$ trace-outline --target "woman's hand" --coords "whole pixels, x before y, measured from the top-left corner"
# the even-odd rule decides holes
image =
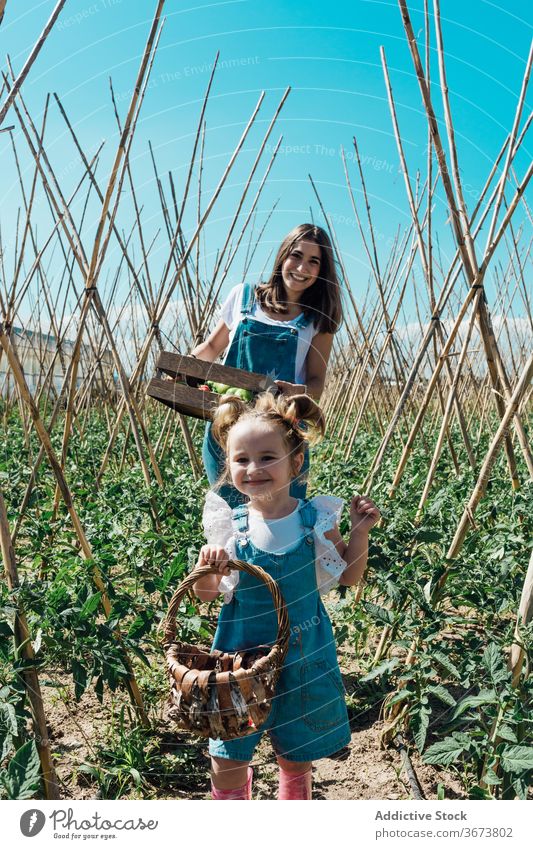
[[[228,564],[229,562],[229,556],[225,549],[220,546],[212,545],[204,545],[200,550],[198,560],[195,568],[199,568],[207,565],[212,566],[216,566],[219,573],[223,575],[230,575],[231,570]]]
[[[381,513],[373,501],[368,496],[353,496],[350,506],[350,517],[352,525],[352,531],[368,533],[374,525],[378,523],[381,517]]]
[[[296,384],[281,380],[275,380],[276,385],[280,388],[281,392],[286,395],[289,396],[301,394],[306,394],[307,390],[307,386],[304,384]]]

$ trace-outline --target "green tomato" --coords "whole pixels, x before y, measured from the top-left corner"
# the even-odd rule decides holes
[[[235,390],[235,394],[243,400],[243,401],[248,402],[252,400],[253,394],[252,392],[243,388],[242,388]]]
[[[223,393],[226,395],[238,395],[240,391],[238,388],[229,386],[231,387],[227,387],[225,392]]]
[[[226,394],[228,390],[230,387],[227,385],[220,383],[214,382],[212,383],[213,391],[219,394]]]

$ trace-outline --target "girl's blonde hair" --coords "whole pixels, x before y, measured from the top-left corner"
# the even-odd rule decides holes
[[[298,472],[295,463],[295,457],[305,451],[306,444],[316,444],[325,434],[325,420],[322,412],[318,406],[308,395],[302,394],[291,396],[280,394],[276,396],[269,391],[259,394],[252,406],[236,396],[223,396],[213,416],[212,435],[227,455],[228,438],[232,428],[240,421],[261,421],[279,427],[291,461],[291,466],[296,477]],[[229,479],[228,462],[226,458],[226,469],[219,483]]]
[[[316,243],[320,248],[320,267],[317,279],[313,285],[302,293],[299,302],[306,318],[311,318],[320,333],[335,333],[339,328],[342,321],[342,309],[339,283],[336,271],[333,249],[328,235],[324,229],[313,224],[301,224],[288,233],[281,243],[276,256],[272,273],[269,279],[256,287],[256,297],[261,307],[265,307],[275,313],[282,314],[287,313],[286,297],[282,275],[282,265],[293,249],[296,242],[302,239]]]

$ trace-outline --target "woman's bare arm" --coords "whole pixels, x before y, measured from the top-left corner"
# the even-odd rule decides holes
[[[333,334],[322,333],[314,336],[305,361],[306,373],[306,384],[295,384],[287,381],[279,380],[275,381],[285,395],[289,396],[305,392],[316,401],[319,402],[324,387],[327,367],[333,340]]]
[[[227,347],[229,343],[229,335],[230,331],[223,319],[221,319],[208,337],[206,341],[197,346],[191,351],[191,355],[208,362],[214,362],[218,357]]]
[[[306,359],[306,376],[307,394],[311,396],[314,400],[319,401],[324,388],[327,368],[333,342],[333,334],[327,333],[318,333],[313,338]]]

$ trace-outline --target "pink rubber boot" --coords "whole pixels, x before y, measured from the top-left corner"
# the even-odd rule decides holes
[[[278,800],[312,800],[312,766],[305,773],[296,774],[290,773],[279,767],[279,781]]]
[[[246,783],[242,787],[230,789],[219,789],[215,787],[211,779],[211,791],[213,800],[251,800],[251,792],[253,773],[253,769],[250,765],[248,768],[248,778]]]

